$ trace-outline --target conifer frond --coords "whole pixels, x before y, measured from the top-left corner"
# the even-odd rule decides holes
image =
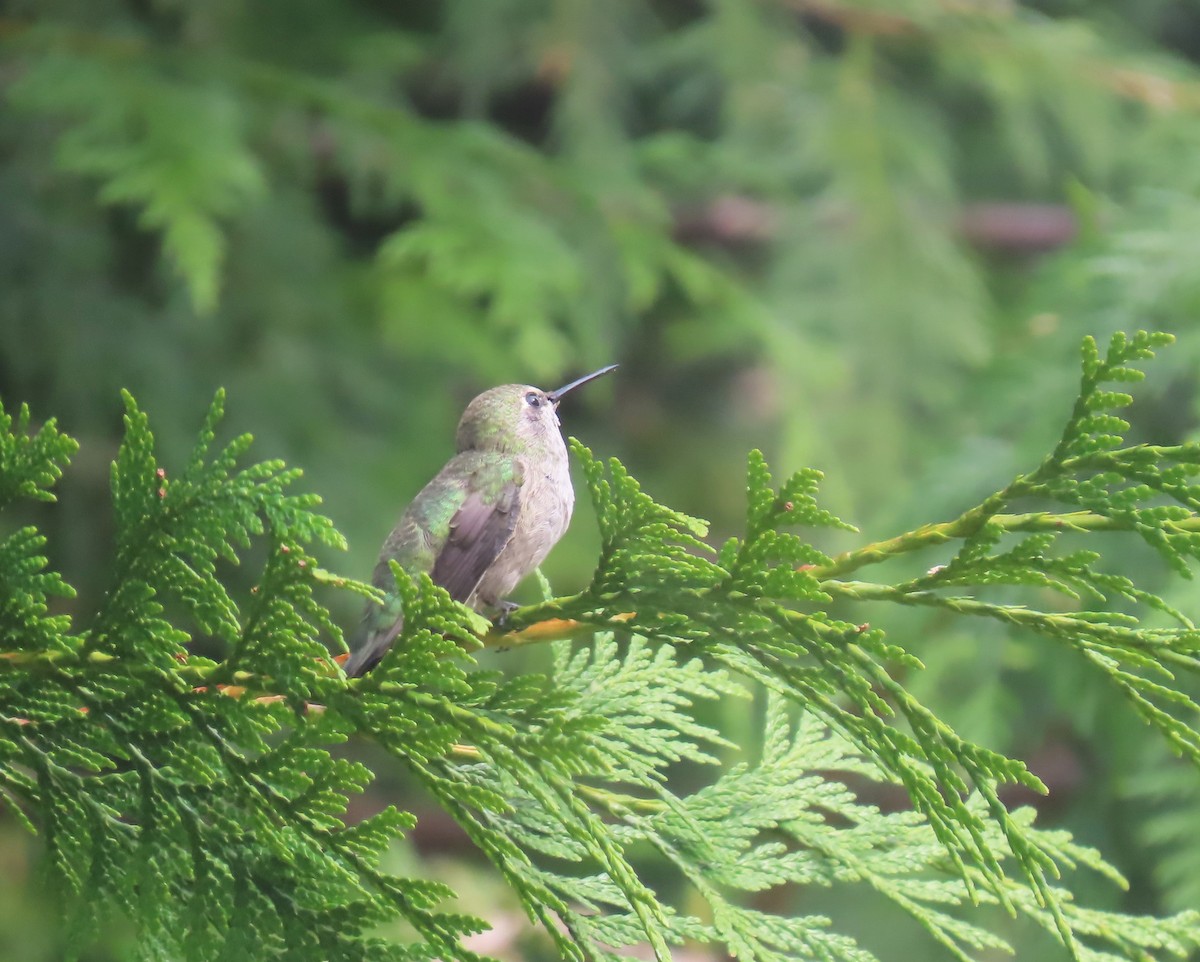
[[[821,716],[901,781],[956,865],[979,867],[982,878],[1007,905],[1000,855],[985,835],[985,819],[965,803],[968,792],[977,791],[986,801],[989,815],[1003,826],[1008,849],[1042,901],[1056,911],[1055,895],[1045,878],[1052,861],[1011,818],[996,793],[1000,783],[1015,782],[1040,790],[1042,785],[1023,764],[965,741],[944,724],[888,675],[890,662],[917,667],[920,663],[865,624],[854,625],[791,606],[828,601],[822,585],[804,568],[830,560],[781,528],[800,523],[842,524],[837,519],[804,507],[794,520],[797,493],[812,488],[811,474],[790,480],[774,497],[761,455],[751,454],[749,476],[750,504],[746,539],[725,544],[717,564],[673,548],[660,560],[658,546],[672,538],[689,545],[694,521],[650,508],[647,497],[615,470],[610,484],[590,452],[577,442],[572,445],[589,481],[605,541],[592,587],[558,606],[535,606],[536,614],[585,620],[607,620],[633,608],[639,610],[630,627],[660,642],[692,645],[731,670],[783,694]],[[651,588],[626,573],[644,569],[656,571]],[[672,604],[666,615],[654,604],[660,593]],[[908,725],[902,729],[889,720],[898,713]],[[1058,916],[1063,938],[1071,939],[1065,920]],[[637,588],[620,594],[609,586],[632,585]]]
[[[826,590],[841,597],[941,608],[958,614],[996,619],[1071,647],[1102,671],[1144,720],[1159,730],[1174,750],[1200,765],[1200,734],[1193,726],[1200,707],[1187,690],[1185,678],[1200,676],[1200,635],[1189,616],[1122,576],[1096,569],[1099,555],[1087,550],[1055,556],[1051,552],[1061,536],[1087,529],[1124,530],[1142,537],[1181,577],[1192,578],[1190,562],[1200,555],[1200,485],[1190,481],[1200,470],[1200,445],[1192,443],[1169,447],[1145,445],[1122,446],[1127,422],[1111,412],[1131,404],[1130,394],[1106,389],[1108,385],[1138,382],[1145,374],[1131,364],[1152,358],[1155,349],[1172,341],[1171,335],[1140,332],[1131,337],[1115,334],[1103,356],[1091,338],[1083,342],[1081,391],[1055,450],[1038,466],[937,532],[936,538],[918,532],[889,544],[881,554],[896,554],[959,537],[963,544],[947,563],[933,566],[925,576],[895,586],[827,581]],[[1180,624],[1177,628],[1142,627],[1136,619],[1105,611],[1042,612],[1020,605],[991,603],[974,598],[940,593],[945,586],[1013,584],[1049,587],[1079,599],[1100,602],[1113,597],[1163,612]],[[1071,509],[1066,515],[1042,515],[1052,531],[1031,536],[1007,552],[989,553],[1005,533],[1011,507],[1031,498],[1058,501]],[[822,574],[840,574],[867,557],[835,561]]]
[[[1196,709],[1173,675],[1196,668],[1197,635],[1186,615],[1104,568],[1095,551],[1053,552],[1072,531],[1161,528],[1170,553],[1189,555],[1192,516],[1151,514],[1138,483],[1187,506],[1186,451],[1120,447],[1094,412],[1119,401],[1101,390],[1158,341],[1139,336],[1086,359],[1083,396],[1057,450],[1041,466],[961,517],[830,559],[796,529],[849,526],[819,507],[811,469],[775,488],[762,455],[749,455],[746,533],[712,552],[704,523],[654,502],[616,460],[604,464],[573,442],[596,507],[603,546],[588,589],[513,612],[505,630],[518,634],[534,625],[599,629],[590,643],[556,641],[552,676],[506,677],[474,665],[481,620],[425,576],[392,569],[405,617],[398,640],[371,675],[348,681],[326,652],[341,636],[314,588],[376,593],[318,568],[308,546],[343,544],[312,496],[291,492],[298,473],[274,461],[242,467],[249,437],[213,448],[224,399],[217,394],[192,454],[177,473],[159,465],[147,417],[126,395],[126,438],[111,471],[117,530],[112,586],[95,618],[77,625],[48,606],[71,589],[47,569],[38,532],[22,528],[0,545],[0,800],[44,840],[46,869],[79,952],[116,916],[127,918],[143,958],[476,959],[461,939],[484,925],[453,910],[446,885],[383,871],[381,857],[415,819],[391,808],[350,827],[342,821],[347,797],[372,779],[366,768],[330,752],[353,733],[373,739],[429,791],[496,867],[563,958],[613,960],[644,949],[665,961],[675,946],[699,940],[760,962],[797,958],[867,962],[877,957],[822,916],[774,916],[753,905],[753,895],[783,886],[860,886],[897,905],[959,960],[1007,947],[978,909],[1000,904],[1054,933],[1077,958],[1181,959],[1200,945],[1196,912],[1155,920],[1078,907],[1059,876],[1083,868],[1125,883],[1097,854],[999,801],[1004,783],[1041,787],[1022,763],[967,741],[913,697],[892,672],[921,663],[880,629],[824,613],[831,602],[886,600],[993,618],[1069,645],[1101,668],[1173,745],[1196,759],[1199,737],[1179,713]],[[0,437],[0,490],[41,499],[73,448],[50,424],[31,437],[27,412]],[[1083,605],[1114,598],[1172,615],[1182,628],[1155,628],[1103,611],[1045,612],[956,593],[996,585],[1050,589]],[[704,719],[704,705],[754,692],[767,691],[762,757],[749,760]],[[895,585],[841,579],[876,561],[959,540],[945,564]],[[1091,471],[1091,484],[1066,515],[1006,514],[1016,497],[1051,495]],[[241,561],[252,544],[266,547],[254,590],[243,596],[225,586],[223,566]],[[913,807],[886,815],[857,796],[878,780],[902,785]],[[398,919],[411,931],[409,945],[392,945],[372,933]],[[225,646],[215,661],[189,653],[188,643],[203,635]],[[670,890],[646,884],[647,859],[674,872]],[[673,790],[679,768],[708,773],[689,794]]]
[[[31,44],[45,44],[51,52],[36,60],[11,90],[14,103],[70,122],[57,144],[57,162],[63,170],[97,179],[99,199],[107,205],[134,205],[144,226],[162,233],[164,247],[199,311],[211,311],[217,304],[225,240],[220,220],[235,213],[240,205],[261,193],[265,183],[260,164],[245,142],[249,124],[239,97],[214,75],[185,79],[162,69],[130,37],[81,42],[67,31],[42,30],[24,39]]]
[[[62,616],[47,614],[51,598],[72,598],[75,591],[55,572],[46,570],[48,559],[41,553],[47,541],[34,527],[22,527],[0,542],[0,617],[0,649],[16,660],[38,653],[46,657],[68,655],[78,646],[78,640],[70,636],[70,621]],[[22,405],[15,419],[0,407],[0,510],[21,498],[42,501],[55,501],[52,487],[77,448],[76,442],[58,431],[52,419],[34,433],[30,432],[31,418],[28,408]]]
[[[1137,826],[1137,838],[1156,856],[1155,877],[1163,893],[1167,907],[1185,908],[1200,905],[1200,842],[1194,828],[1200,821],[1200,783],[1191,767],[1163,751],[1147,753],[1128,789],[1129,795],[1147,807]]]
[[[995,618],[1068,644],[1096,665],[1175,749],[1200,762],[1200,735],[1189,723],[1200,709],[1175,683],[1175,672],[1196,672],[1199,637],[1186,616],[1122,577],[1095,570],[1096,556],[1087,551],[1046,559],[1054,534],[1039,534],[1000,554],[988,554],[1004,532],[1003,513],[1022,498],[1051,496],[1145,538],[1177,566],[1191,549],[1198,494],[1186,484],[1196,457],[1190,446],[1119,448],[1124,422],[1105,412],[1129,403],[1129,397],[1103,387],[1143,376],[1130,364],[1149,358],[1169,335],[1115,335],[1103,360],[1092,342],[1085,343],[1081,394],[1056,449],[1043,463],[949,525],[931,526],[832,560],[786,529],[794,524],[845,526],[815,506],[815,472],[801,472],[774,492],[762,455],[749,457],[747,535],[724,544],[715,562],[691,552],[699,524],[654,505],[615,463],[605,469],[578,441],[571,444],[589,482],[603,541],[600,562],[591,587],[578,595],[533,607],[510,622],[515,631],[534,619],[550,617],[603,625],[624,618],[632,629],[655,640],[704,652],[717,663],[815,712],[904,787],[974,899],[993,898],[1016,910],[1010,871],[1023,880],[1060,937],[1077,954],[1082,954],[1062,892],[1052,883],[1059,873],[1056,854],[1000,801],[999,790],[1007,782],[1045,791],[1023,763],[964,740],[893,678],[894,667],[921,668],[917,659],[865,622],[851,624],[815,609],[836,598],[936,605],[961,614]],[[1103,612],[1049,613],[930,591],[943,584],[1012,584],[1048,587],[1101,601],[1111,594],[1170,613],[1185,626],[1177,629],[1144,628]],[[836,580],[842,572],[955,538],[963,539],[959,553],[924,577],[896,586]],[[1157,495],[1177,504],[1137,506]],[[1070,514],[1059,527],[1070,530]]]
[[[77,442],[58,431],[54,418],[47,421],[35,432],[31,432],[31,414],[27,405],[22,404],[15,418],[0,406],[0,510],[19,498],[46,501],[55,500],[52,488],[78,447]]]
[[[239,957],[309,959],[363,958],[372,945],[363,935],[385,918],[404,917],[422,941],[404,957],[473,958],[458,941],[481,924],[437,908],[450,892],[438,883],[389,876],[378,863],[393,838],[412,827],[412,818],[390,809],[352,828],[341,822],[347,794],[361,790],[370,773],[328,753],[352,729],[332,707],[346,688],[318,636],[338,633],[311,591],[321,580],[303,546],[314,541],[341,543],[327,520],[311,511],[316,499],[286,491],[297,475],[275,462],[236,467],[250,440],[240,437],[214,456],[208,454],[223,402],[217,395],[192,458],[177,477],[158,467],[147,419],[127,395],[126,438],[112,471],[118,534],[113,586],[93,623],[75,634],[66,616],[42,617],[48,585],[36,581],[43,558],[3,556],[5,587],[26,591],[27,604],[5,606],[5,649],[0,654],[0,781],[5,799],[44,839],[47,875],[62,900],[72,946],[79,952],[118,914],[131,920],[142,958],[155,959]],[[260,535],[269,549],[257,590],[247,599],[234,598],[221,582],[218,558],[231,559]],[[189,655],[184,645],[197,630],[225,640],[230,657],[217,663]],[[373,957],[398,957],[377,943]],[[15,577],[23,567],[34,572],[22,585]]]

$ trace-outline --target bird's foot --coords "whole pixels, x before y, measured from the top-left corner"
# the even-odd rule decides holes
[[[522,606],[514,602],[507,600],[502,600],[495,603],[494,607],[497,609],[497,614],[492,623],[499,628],[503,628],[512,612]]]

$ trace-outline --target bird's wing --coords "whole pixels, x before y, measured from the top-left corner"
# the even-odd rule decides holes
[[[520,511],[519,491],[522,479],[518,463],[512,461],[512,466],[501,480],[490,479],[489,483],[472,486],[461,506],[451,520],[448,538],[438,555],[431,574],[432,580],[444,588],[457,601],[465,603],[470,600],[484,575],[512,538]]]
[[[393,559],[412,575],[424,570],[458,602],[468,601],[487,569],[511,538],[519,510],[519,488],[524,478],[519,461],[499,456],[466,453],[458,455],[415,499],[385,543],[374,573],[374,585],[388,595],[383,604],[368,603],[363,619],[362,642],[343,665],[347,675],[354,678],[370,671],[390,648],[403,627],[403,607],[395,591],[389,563]]]

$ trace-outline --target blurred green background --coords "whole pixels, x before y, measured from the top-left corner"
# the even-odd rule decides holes
[[[826,471],[825,503],[874,539],[955,515],[1048,452],[1074,396],[1079,338],[1143,326],[1180,335],[1139,394],[1132,438],[1170,444],[1195,436],[1200,345],[1200,4],[1153,0],[502,0],[410,3],[381,0],[10,0],[0,14],[0,398],[58,421],[83,444],[53,507],[37,512],[84,621],[108,583],[107,470],[120,436],[121,387],[149,411],[167,464],[179,465],[215,389],[229,388],[228,432],[253,431],[257,454],[298,465],[351,545],[330,567],[363,578],[404,504],[451,453],[454,424],[468,398],[491,384],[523,380],[549,388],[610,361],[622,370],[564,403],[564,427],[601,454],[619,456],[657,499],[713,521],[713,544],[740,529],[745,451],[760,446],[780,475],[811,465]],[[987,626],[871,609],[870,616],[929,666],[905,683],[967,736],[1027,760],[1053,790],[1040,816],[1099,846],[1133,883],[1125,896],[1080,878],[1083,899],[1151,913],[1200,906],[1200,776],[1176,763],[1117,697],[1068,653]],[[545,951],[461,836],[391,771],[363,806],[394,802],[423,816],[405,859],[454,883],[467,906],[499,924],[485,950],[523,959]],[[57,959],[56,926],[27,888],[37,847],[0,818],[0,959]],[[928,943],[868,897],[784,892],[773,907],[823,911],[885,959],[935,957]],[[585,504],[545,571],[564,592],[585,584],[597,541]],[[1157,562],[1129,540],[1109,541],[1113,566],[1195,612],[1192,585],[1170,585]],[[1022,957],[1059,958],[1053,944],[998,921]],[[736,705],[721,724],[753,754],[754,719]],[[545,664],[536,651],[498,661],[516,671]],[[348,627],[359,614],[347,600],[328,599]],[[126,957],[117,935],[93,959]]]

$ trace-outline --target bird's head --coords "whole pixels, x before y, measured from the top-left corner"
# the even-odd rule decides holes
[[[557,408],[562,397],[571,390],[617,369],[615,364],[589,374],[553,391],[547,391],[530,385],[510,384],[494,387],[475,397],[467,407],[458,425],[456,439],[458,452],[471,450],[519,453],[537,447],[550,439],[561,438]]]

